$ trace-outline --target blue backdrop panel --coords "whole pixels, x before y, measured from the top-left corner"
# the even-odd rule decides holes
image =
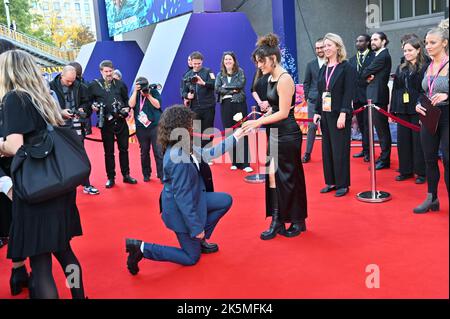
[[[164,85],[162,93],[163,107],[181,103],[180,90],[181,79],[187,68],[187,57],[194,51],[200,51],[204,56],[204,66],[209,67],[216,75],[220,70],[222,54],[226,51],[233,51],[236,55],[241,68],[244,70],[247,80],[246,89],[248,107],[255,104],[250,91],[255,70],[255,66],[251,60],[251,55],[255,47],[257,37],[250,23],[244,13],[199,13],[197,14],[192,14],[183,36],[169,73]],[[222,129],[219,104],[216,108],[215,126]]]
[[[135,41],[122,41],[118,42],[110,41],[104,41],[102,42],[96,42],[90,56],[89,56],[85,65],[84,73],[84,77],[88,82],[101,77],[99,69],[99,64],[104,60],[111,60],[115,68],[120,70],[123,76],[123,80],[129,89],[131,87],[143,58],[143,52]]]

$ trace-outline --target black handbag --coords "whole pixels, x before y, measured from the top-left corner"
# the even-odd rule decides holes
[[[75,191],[76,187],[85,182],[89,176],[91,168],[91,164],[80,139],[77,135],[75,131],[68,127],[63,127],[53,126],[46,121],[48,127],[39,135],[42,137],[38,143],[26,143],[20,147],[13,159],[11,166],[11,172],[13,183],[14,195],[26,202],[33,204],[49,200],[56,197]]]

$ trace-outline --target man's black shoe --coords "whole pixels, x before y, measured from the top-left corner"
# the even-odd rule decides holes
[[[353,158],[360,158],[365,156],[365,155],[364,151],[362,151],[359,153],[353,154]]]
[[[335,192],[335,197],[341,197],[347,194],[349,190],[349,188],[347,187],[345,188],[341,188],[337,189],[336,194]]]
[[[208,243],[204,238],[201,242],[201,252],[204,254],[214,253],[218,251],[218,245],[214,243]]]
[[[137,180],[133,178],[129,175],[125,175],[123,179],[124,184],[125,183],[132,184],[137,184]]]
[[[143,181],[145,182],[149,182],[150,180],[150,176],[144,176]]]
[[[378,170],[390,168],[390,163],[386,163],[381,161],[377,163],[375,167],[376,170]]]
[[[416,180],[415,181],[416,184],[424,184],[426,181],[426,177],[424,176],[419,176],[421,175],[417,176]]]
[[[109,188],[108,189],[113,187],[115,184],[115,180],[113,179],[108,179],[108,180],[105,186],[107,187],[105,188]]]
[[[326,193],[331,192],[331,191],[336,189],[336,186],[332,185],[334,186],[330,185],[326,185],[326,187],[320,190],[320,193]]]
[[[127,267],[129,271],[132,275],[137,275],[139,271],[138,262],[143,259],[143,254],[140,249],[142,242],[141,240],[131,239],[126,239],[126,252],[128,253],[127,262]]]
[[[395,180],[398,181],[403,181],[410,178],[411,178],[415,176],[412,174],[401,174],[397,176],[396,176]]]
[[[369,155],[365,154],[367,155],[364,155],[364,162],[369,162],[370,160],[370,159]]]
[[[305,153],[302,159],[302,163],[307,163],[311,160],[311,156],[310,153]]]

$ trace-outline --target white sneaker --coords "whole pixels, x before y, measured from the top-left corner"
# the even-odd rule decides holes
[[[208,161],[208,165],[211,166],[214,164],[211,160],[209,163]]]
[[[99,193],[98,189],[97,189],[91,185],[92,186],[85,187],[84,186],[83,191],[85,194],[94,195],[98,195]]]
[[[247,168],[246,166],[243,170],[247,173],[250,173],[254,171],[249,165]]]
[[[230,167],[230,170],[237,170],[238,169],[236,165],[235,167],[234,165]]]

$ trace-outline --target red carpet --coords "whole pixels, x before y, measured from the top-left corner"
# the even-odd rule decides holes
[[[143,184],[140,170],[139,149],[137,144],[130,145],[131,172],[140,182],[136,185],[122,184],[119,168],[116,188],[109,190],[104,189],[105,177],[102,144],[88,141],[87,146],[94,167],[91,182],[101,190],[100,196],[88,196],[79,191],[78,202],[85,236],[73,239],[72,245],[83,267],[86,294],[92,299],[105,298],[449,298],[449,229],[448,196],[442,179],[439,190],[441,202],[441,212],[415,215],[411,209],[425,199],[426,185],[415,185],[413,181],[395,182],[397,158],[394,153],[391,169],[377,172],[379,189],[390,192],[394,200],[381,204],[369,204],[356,201],[355,195],[370,188],[368,166],[360,159],[352,159],[352,184],[349,195],[337,199],[332,194],[320,194],[319,190],[324,184],[322,170],[320,140],[316,143],[311,162],[305,165],[308,197],[309,217],[307,221],[308,231],[295,238],[277,237],[270,241],[261,241],[258,236],[270,223],[264,219],[264,197],[263,186],[243,183],[244,172],[231,172],[227,163],[212,166],[216,190],[232,193],[234,201],[232,208],[219,225],[211,241],[220,244],[220,252],[204,256],[196,266],[187,267],[144,260],[140,263],[141,272],[133,278],[126,269],[125,236],[168,245],[177,245],[175,235],[165,228],[160,218],[157,201],[162,186],[157,179]],[[9,291],[10,262],[6,258],[5,246],[0,252],[0,298],[11,298]],[[366,288],[366,265],[375,264],[380,267],[380,289]],[[61,298],[70,298],[70,293],[64,284],[62,270],[54,261],[54,272]],[[18,298],[28,298],[26,289]],[[360,152],[358,147],[352,149],[352,153]]]

